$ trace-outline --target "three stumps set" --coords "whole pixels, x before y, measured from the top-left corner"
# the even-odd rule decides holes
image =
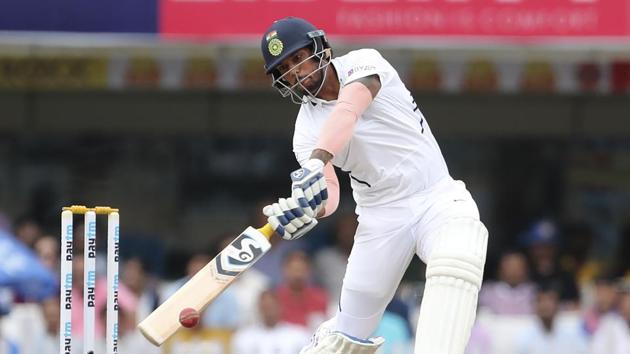
[[[68,207],[64,207],[61,214],[61,246],[60,309],[60,354],[71,354],[73,345],[72,332],[72,310],[74,230],[73,215],[84,215],[84,241],[83,254],[84,260],[83,275],[83,349],[80,353],[87,354],[94,354],[96,342],[95,324],[96,318],[95,308],[96,298],[96,269],[97,215],[107,215],[107,293],[105,345],[107,354],[118,354],[118,299],[119,277],[119,239],[120,233],[118,209],[104,206],[99,206],[92,208],[80,205],[75,205]]]

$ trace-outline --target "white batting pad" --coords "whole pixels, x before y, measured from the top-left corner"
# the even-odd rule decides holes
[[[426,274],[426,283],[416,335],[415,354],[463,354],[470,335],[471,330],[475,317],[478,293],[481,286],[487,246],[488,232],[480,221],[470,218],[458,218],[444,225],[438,232],[435,245],[429,257]]]

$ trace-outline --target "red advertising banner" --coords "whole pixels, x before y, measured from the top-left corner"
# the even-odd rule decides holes
[[[630,37],[630,0],[326,0],[161,0],[160,11],[160,30],[165,35],[220,39],[259,37],[273,20],[288,16],[297,16],[305,18],[332,35],[356,38],[364,37],[457,36],[542,38],[549,37]]]

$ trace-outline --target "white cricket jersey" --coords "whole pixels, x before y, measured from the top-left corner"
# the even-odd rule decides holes
[[[369,207],[390,204],[409,197],[430,187],[449,173],[438,145],[423,115],[394,68],[375,49],[361,49],[333,59],[332,64],[338,75],[341,87],[363,77],[376,74],[380,77],[381,88],[372,103],[358,120],[352,137],[348,144],[341,149],[332,160],[333,165],[350,174],[353,195],[358,207]],[[293,149],[298,161],[301,165],[308,160],[316,144],[324,122],[329,116],[337,101],[316,100],[302,104],[296,120],[293,142]]]

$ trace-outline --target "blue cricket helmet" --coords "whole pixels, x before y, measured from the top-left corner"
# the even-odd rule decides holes
[[[261,41],[261,49],[265,63],[265,68],[266,74],[273,74],[276,68],[281,62],[300,49],[305,47],[312,46],[313,53],[322,53],[330,47],[326,38],[323,30],[318,29],[311,23],[301,18],[293,17],[288,17],[275,21],[271,26],[264,34]]]

